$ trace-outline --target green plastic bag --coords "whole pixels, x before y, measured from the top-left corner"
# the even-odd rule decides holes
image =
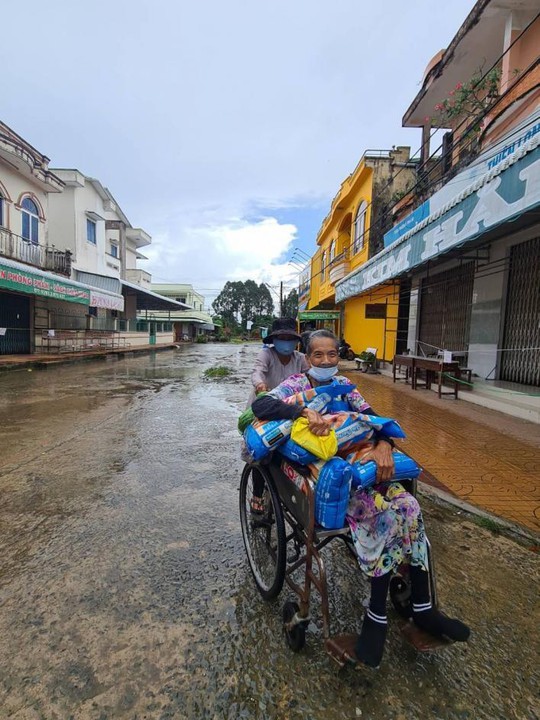
[[[246,429],[256,418],[250,406],[239,416],[237,426],[239,431],[242,436]],[[257,397],[261,397],[269,393],[265,392],[257,394]]]

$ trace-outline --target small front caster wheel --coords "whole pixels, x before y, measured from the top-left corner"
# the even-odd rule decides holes
[[[292,601],[288,601],[284,603],[283,612],[284,632],[288,646],[295,652],[299,651],[304,647],[306,640],[306,623],[302,622],[294,625],[291,629],[287,629],[287,624],[291,622],[296,613],[299,612],[299,607],[297,603]]]

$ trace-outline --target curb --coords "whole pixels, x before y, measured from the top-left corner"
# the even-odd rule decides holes
[[[440,489],[427,484],[420,480],[418,486],[421,493],[436,503],[449,505],[469,514],[478,517],[489,519],[502,528],[507,534],[535,544],[540,544],[540,534],[521,525],[508,520],[500,516],[496,515],[464,501]]]

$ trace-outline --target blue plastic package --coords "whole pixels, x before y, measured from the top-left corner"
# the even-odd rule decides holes
[[[315,519],[316,523],[327,529],[339,529],[345,525],[345,518],[349,500],[352,477],[352,466],[341,458],[335,457],[327,461],[320,461],[310,467],[314,476],[318,475],[315,486]]]
[[[358,461],[350,463],[352,471],[352,487],[365,489],[375,484],[376,480],[377,467],[375,461],[369,461],[363,465]],[[395,451],[393,455],[395,470],[392,481],[396,481],[408,479],[414,479],[419,476],[421,469],[413,459],[401,452]],[[354,453],[346,459],[352,458]]]
[[[302,465],[308,465],[316,462],[320,459],[300,446],[289,437],[278,449],[279,454],[290,460],[298,463]]]
[[[258,461],[269,455],[271,451],[286,441],[290,436],[292,425],[292,420],[272,420],[266,421],[256,420],[244,431],[244,439],[249,453],[254,461]],[[355,386],[334,382],[309,389],[290,398],[291,403],[321,412],[325,411],[328,404],[335,398],[352,391]]]

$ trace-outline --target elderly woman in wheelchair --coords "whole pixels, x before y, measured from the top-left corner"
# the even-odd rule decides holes
[[[364,617],[361,630],[355,641],[354,654],[357,661],[376,668],[382,659],[387,631],[387,596],[392,576],[403,563],[409,563],[409,571],[413,624],[431,636],[456,641],[466,641],[470,633],[469,628],[459,620],[447,617],[434,606],[431,595],[427,543],[422,515],[418,502],[400,483],[391,481],[394,476],[393,443],[387,436],[375,433],[369,444],[363,443],[356,455],[346,457],[364,463],[373,460],[377,467],[376,484],[366,489],[359,488],[351,494],[346,517],[360,569],[370,578],[370,601]],[[253,414],[260,420],[294,420],[300,417],[306,418],[309,430],[316,436],[323,437],[329,433],[328,417],[312,409],[285,402],[290,396],[330,383],[350,384],[348,379],[337,375],[339,342],[330,331],[320,330],[312,333],[307,344],[306,355],[311,367],[306,373],[289,377],[270,393],[255,400],[252,406]],[[354,390],[341,398],[349,411],[369,415],[376,415],[358,391]]]

